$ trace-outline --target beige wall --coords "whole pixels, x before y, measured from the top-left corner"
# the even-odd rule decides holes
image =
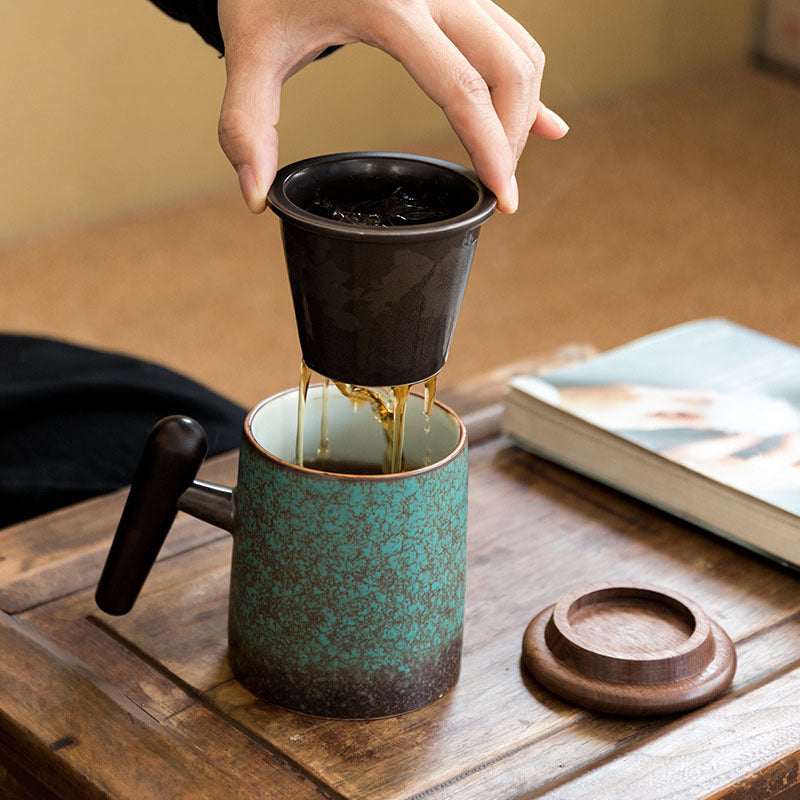
[[[50,0],[29,0],[0,4],[0,242],[70,224],[98,221],[235,185],[232,174],[216,143],[216,117],[224,81],[224,64],[188,27],[170,21],[144,0],[79,0],[60,4]],[[744,61],[751,44],[752,0],[507,0],[501,4],[530,29],[549,54],[543,96],[557,110],[588,97],[709,68],[724,68]],[[284,90],[281,161],[343,149],[411,149],[419,136],[446,127],[442,116],[393,60],[365,46],[352,46],[294,76]]]

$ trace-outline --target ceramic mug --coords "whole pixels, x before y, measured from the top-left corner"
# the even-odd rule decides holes
[[[434,405],[426,434],[422,398],[412,395],[408,401],[404,456],[415,469],[397,474],[356,475],[317,471],[294,464],[298,390],[286,391],[262,402],[252,410],[245,421],[235,490],[193,479],[205,455],[205,435],[197,423],[183,416],[160,421],[149,438],[97,590],[97,605],[110,614],[128,613],[179,509],[231,531],[233,539],[228,631],[230,663],[235,676],[255,694],[282,707],[314,715],[341,718],[368,718],[389,716],[416,709],[442,696],[456,682],[460,667],[465,581],[467,514],[467,453],[465,428],[456,415],[440,403]],[[323,386],[311,386],[307,397],[304,458],[314,459],[326,404],[330,460],[382,463],[386,445],[383,430],[368,404],[355,405],[331,387],[325,404]]]

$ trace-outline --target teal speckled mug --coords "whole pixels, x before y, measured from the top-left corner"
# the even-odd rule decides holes
[[[245,423],[235,490],[193,480],[204,455],[205,438],[197,422],[177,416],[160,422],[148,442],[97,591],[98,606],[111,614],[129,611],[178,508],[231,531],[233,539],[228,632],[230,662],[235,676],[254,693],[282,707],[314,715],[341,718],[385,717],[416,709],[444,695],[457,681],[460,665],[464,602],[467,518],[467,453],[465,428],[454,413],[439,403],[434,406],[426,434],[422,398],[412,395],[408,402],[404,454],[408,464],[430,464],[398,474],[359,475],[324,472],[297,466],[294,462],[297,415],[297,389],[264,400],[250,412]],[[333,390],[327,400],[329,460],[382,463],[385,437],[368,404],[356,405]],[[323,387],[311,386],[306,407],[305,458],[312,459],[318,448],[323,412]]]

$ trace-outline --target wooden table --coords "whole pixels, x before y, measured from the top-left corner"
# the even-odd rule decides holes
[[[261,702],[233,680],[226,659],[226,620],[230,542],[226,533],[181,515],[133,613],[119,619],[103,615],[93,604],[93,590],[124,499],[123,491],[0,531],[0,796],[14,798],[292,798],[552,798],[761,798],[794,795],[800,774],[800,578],[738,548],[513,447],[497,435],[499,390],[504,373],[447,396],[470,427],[470,533],[465,644],[461,679],[452,693],[423,709],[397,718],[365,722],[320,720],[287,712]],[[735,640],[740,665],[731,690],[709,706],[677,717],[633,719],[594,714],[560,701],[530,679],[520,665],[521,636],[531,616],[574,587],[599,580],[646,581],[670,587],[695,599]],[[231,483],[237,456],[228,454],[206,465],[205,478]]]

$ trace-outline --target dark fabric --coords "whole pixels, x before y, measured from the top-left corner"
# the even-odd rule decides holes
[[[217,0],[151,0],[152,3],[174,19],[187,23],[209,44],[217,50],[220,54],[224,54],[224,45],[219,26],[217,10]]]
[[[167,14],[176,20],[188,23],[202,38],[224,56],[224,45],[218,21],[217,0],[151,0],[151,2]],[[341,45],[334,45],[326,49],[318,58],[324,57],[338,49]]]
[[[205,429],[209,443],[209,456],[238,447],[246,410],[193,381],[167,368],[118,354],[97,351],[50,339],[13,335],[0,335],[0,527],[127,485],[131,481],[146,437],[158,419],[175,413],[194,417]]]

